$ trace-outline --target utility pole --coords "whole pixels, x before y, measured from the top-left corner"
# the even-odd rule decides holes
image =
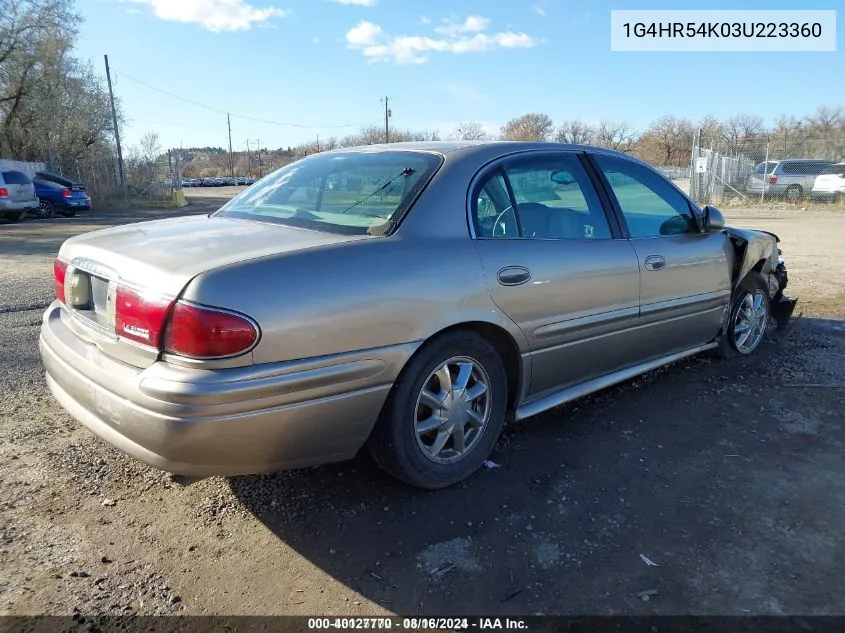
[[[232,150],[231,127],[230,116],[227,112],[227,119],[229,139],[229,166],[230,176],[234,178],[234,167]]]
[[[262,177],[262,173],[261,154],[260,139],[258,139],[257,142],[258,147],[257,151],[257,155],[258,169],[259,174],[258,178],[260,179]]]
[[[320,146],[319,133],[317,133],[316,138],[316,152],[319,153],[320,151]]]
[[[389,97],[385,96],[383,100],[384,106],[385,137],[385,143],[389,143],[389,119],[392,115],[392,112],[389,107]]]
[[[124,196],[126,195],[126,184],[125,179],[121,145],[120,139],[114,99],[108,56],[104,55],[106,74],[110,97],[112,117],[113,121],[115,139],[117,148],[119,176],[121,191]]]
[[[252,177],[251,172],[251,157],[249,144],[249,140],[247,139],[246,143],[247,147],[248,169],[248,175],[250,179]]]

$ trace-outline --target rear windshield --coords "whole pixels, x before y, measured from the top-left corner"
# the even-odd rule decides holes
[[[23,173],[18,171],[10,170],[8,171],[2,171],[3,177],[6,184],[26,185],[31,183],[30,179]]]
[[[234,198],[217,212],[215,216],[251,219],[344,234],[384,234],[397,224],[440,165],[443,158],[433,153],[408,151],[352,151],[318,154],[295,162],[269,175]]]
[[[766,163],[761,163],[756,166],[754,172],[756,174],[773,173],[774,170],[778,163],[776,162],[768,162]]]
[[[820,174],[826,175],[837,174],[845,174],[845,163],[842,163],[831,165],[824,169]]]

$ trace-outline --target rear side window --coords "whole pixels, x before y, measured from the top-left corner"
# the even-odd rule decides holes
[[[754,172],[756,174],[773,173],[773,172],[777,166],[778,162],[769,162],[767,163],[761,163],[756,166]]]
[[[10,184],[23,185],[31,184],[31,180],[27,176],[21,172],[13,170],[9,170],[7,171],[3,171],[3,178],[6,184]]]
[[[818,175],[827,168],[830,164],[829,162],[819,162],[809,161],[805,162],[784,162],[781,170],[783,174],[800,175]]]

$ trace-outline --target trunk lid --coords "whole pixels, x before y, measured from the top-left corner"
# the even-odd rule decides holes
[[[178,297],[189,282],[203,272],[248,260],[348,241],[373,238],[355,235],[338,235],[268,223],[203,215],[173,218],[114,227],[76,236],[66,241],[60,249],[59,259],[68,263],[65,297],[84,287],[79,304],[68,301],[65,308],[77,318],[71,320],[76,334],[95,344],[107,354],[139,367],[148,366],[158,358],[158,346],[141,344],[128,340],[126,334],[137,334],[137,330],[118,331],[119,316],[114,313],[120,302],[120,288],[132,288],[154,301],[163,301],[165,308]]]

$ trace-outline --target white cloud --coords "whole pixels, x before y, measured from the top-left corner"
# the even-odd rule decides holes
[[[354,48],[374,46],[382,37],[383,31],[379,26],[367,21],[361,21],[354,27],[347,32],[346,38],[350,46]]]
[[[281,9],[272,7],[258,8],[242,0],[120,0],[148,6],[152,9],[155,16],[163,20],[197,24],[212,32],[248,30],[254,25],[261,25],[271,19],[283,17],[286,13]]]
[[[456,36],[461,34],[482,32],[486,30],[490,23],[490,19],[477,15],[470,15],[463,22],[457,23],[452,20],[444,20],[445,25],[435,28],[435,32],[449,36]]]
[[[422,25],[426,25],[431,23],[431,19],[425,16],[420,16],[418,23]]]
[[[377,0],[332,0],[332,1],[342,5],[346,5],[367,6],[367,7],[374,6],[377,2]]]
[[[312,39],[312,43],[314,44],[318,44],[320,43],[320,39],[319,37],[315,37]]]
[[[459,54],[474,52],[483,52],[498,48],[531,48],[540,41],[525,33],[517,33],[509,31],[494,33],[485,33],[491,21],[480,16],[470,16],[461,23],[450,22],[445,26],[438,27],[434,30],[442,37],[416,36],[404,35],[392,36],[385,33],[379,25],[363,20],[347,32],[346,37],[349,48],[361,51],[370,63],[381,61],[392,61],[398,64],[421,64],[427,62],[432,52]]]
[[[539,15],[543,17],[547,16],[546,15],[546,12],[544,8],[538,4],[532,4],[531,8]]]

